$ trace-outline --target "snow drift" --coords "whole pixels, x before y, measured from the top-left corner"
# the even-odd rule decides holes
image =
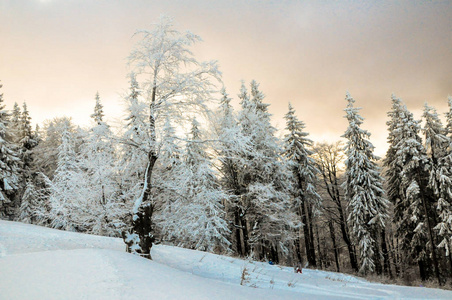
[[[121,239],[103,237],[62,231],[26,224],[4,221],[0,221],[0,299],[188,299],[452,299],[452,292],[442,290],[417,287],[406,287],[371,283],[359,278],[339,273],[311,270],[303,270],[303,274],[295,274],[292,268],[276,266],[174,247],[160,245],[152,248],[153,262],[124,252],[125,246]]]

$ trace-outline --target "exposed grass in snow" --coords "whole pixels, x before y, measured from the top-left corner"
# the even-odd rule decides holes
[[[121,239],[111,238],[60,231],[36,226],[0,220],[0,299],[179,299],[452,299],[452,292],[443,290],[417,287],[406,287],[368,282],[364,279],[345,274],[305,269],[302,274],[293,273],[293,268],[272,265],[175,247],[159,245],[152,248],[153,262],[125,252],[125,247]]]

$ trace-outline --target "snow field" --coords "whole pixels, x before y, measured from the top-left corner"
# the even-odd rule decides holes
[[[152,250],[153,262],[124,252],[125,247],[121,239],[112,238],[61,231],[16,222],[0,221],[0,300],[31,299],[216,299],[452,299],[452,292],[436,289],[397,286],[372,283],[350,275],[330,272],[304,269],[302,274],[295,274],[292,268],[270,265],[266,263],[249,261],[197,251],[162,245],[154,246]],[[245,267],[248,275],[242,281],[242,274]]]

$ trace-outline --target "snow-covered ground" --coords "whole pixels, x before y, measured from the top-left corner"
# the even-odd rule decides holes
[[[323,271],[303,270],[303,274],[295,274],[292,268],[272,266],[265,263],[253,262],[168,246],[155,246],[152,250],[153,262],[124,252],[123,240],[61,231],[16,222],[0,221],[0,299],[47,299],[199,299],[452,299],[452,291],[415,287],[405,287],[370,283],[362,279],[348,275]],[[242,274],[245,267],[248,274],[242,283]]]

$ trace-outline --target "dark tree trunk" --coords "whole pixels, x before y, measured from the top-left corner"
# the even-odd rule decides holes
[[[157,89],[156,84],[156,74],[157,70],[155,70],[153,87],[151,97],[149,121],[149,127],[150,139],[152,143],[151,149],[148,153],[148,163],[145,174],[144,190],[143,193],[140,206],[137,212],[133,215],[132,226],[132,233],[137,234],[139,238],[139,249],[136,251],[147,258],[151,259],[150,251],[151,251],[153,241],[155,240],[153,233],[152,217],[154,209],[154,205],[152,202],[152,197],[151,193],[152,189],[152,175],[155,164],[158,158],[156,150],[156,127],[154,113]]]
[[[330,220],[329,219],[328,223],[330,234],[331,239],[332,241],[334,253],[335,258],[336,270],[338,272],[340,272],[340,268],[338,255],[338,251],[335,234],[334,226],[332,221]]]
[[[308,220],[307,219],[306,206],[303,202],[300,206],[301,206],[301,214],[303,226],[303,232],[305,244],[307,259],[309,265],[313,267],[317,266],[316,265],[315,256],[312,255],[313,244],[311,244],[310,233]]]
[[[133,222],[133,232],[137,234],[140,238],[139,245],[141,250],[137,251],[140,255],[149,259],[152,259],[150,252],[151,252],[152,245],[155,240],[153,233],[153,227],[152,218],[154,206],[149,202],[141,206],[137,214],[136,213],[136,218]]]
[[[393,245],[394,252],[393,261],[394,259],[395,272],[397,276],[400,276],[401,272],[399,264],[400,260],[399,245],[399,241],[397,237],[396,242],[396,247],[395,249]]]
[[[306,204],[306,209],[308,216],[308,220],[309,228],[308,226],[309,231],[310,247],[309,251],[310,251],[309,255],[310,255],[313,262],[316,262],[315,245],[314,240],[313,223],[312,210],[312,206],[307,203]],[[312,266],[316,267],[316,263]],[[320,252],[317,254],[320,255]]]
[[[343,239],[347,246],[351,266],[354,271],[358,272],[358,265],[355,251],[348,234],[346,218],[345,218],[341,202],[341,200],[338,181],[335,169],[334,169],[323,175],[324,181],[327,187],[327,191],[333,201],[336,205],[339,218],[339,223]]]
[[[312,231],[312,222],[310,222],[308,214],[309,209],[305,199],[304,194],[303,179],[297,169],[295,169],[294,172],[297,176],[298,186],[300,193],[299,197],[301,202],[300,206],[298,209],[298,213],[300,217],[301,215],[303,225],[303,229],[306,252],[308,264],[313,267],[316,267],[316,262],[314,245]]]
[[[436,245],[434,239],[432,227],[430,218],[427,206],[425,196],[422,200],[424,212],[426,219],[428,234],[431,250],[433,263],[435,271],[435,274],[439,285],[441,286],[442,284],[440,276],[439,267],[435,246]]]
[[[233,231],[235,234],[235,240],[237,254],[244,257],[245,253],[244,247],[241,245],[244,241],[242,233],[243,227],[242,222],[243,224],[241,213],[241,209],[239,205],[239,201],[241,194],[240,187],[237,176],[237,172],[232,161],[228,159],[225,163],[225,172],[228,176],[230,183],[230,187],[234,192],[235,197],[236,201],[233,207],[234,222],[233,227],[234,225]]]
[[[387,244],[386,241],[386,230],[383,228],[381,231],[381,246],[383,254],[384,264],[383,262],[384,273],[391,278],[393,278],[393,276],[391,270],[390,262]]]
[[[425,261],[420,259],[418,261],[418,265],[421,279],[422,281],[426,281],[428,278]]]
[[[142,202],[141,206],[138,208],[138,212],[133,216],[132,227],[132,232],[138,235],[139,239],[139,243],[140,249],[137,251],[143,256],[152,259],[150,253],[155,238],[153,234],[153,227],[152,218],[154,210],[154,205],[151,198],[152,181],[151,180],[153,169],[158,157],[150,152],[149,157],[149,162],[146,171],[146,176],[145,189],[143,193]]]
[[[302,264],[302,259],[300,243],[300,240],[301,239],[297,238],[294,243],[295,252],[297,261],[297,265],[300,264]]]
[[[448,256],[449,268],[450,268],[449,272],[449,276],[452,277],[452,255],[450,252]]]
[[[381,260],[381,253],[378,241],[379,241],[379,234],[378,230],[374,229],[373,231],[371,228],[372,236],[375,242],[374,245],[374,256],[375,270],[377,274],[377,275],[381,275],[383,272],[383,270]]]
[[[240,221],[240,225],[242,230],[243,238],[243,244],[244,256],[248,256],[250,253],[249,238],[247,222],[245,218],[241,216]]]
[[[319,266],[322,270],[323,268],[323,257],[321,253],[320,242],[320,238],[318,230],[318,225],[316,224],[315,226],[316,230],[317,244],[317,248],[319,260]]]
[[[347,246],[348,252],[349,252],[350,262],[351,266],[353,270],[358,271],[358,267],[356,255],[354,248],[349,237],[348,232],[346,226],[345,219],[341,209],[339,210],[340,220],[340,226],[343,239]]]
[[[279,264],[279,257],[277,249],[275,246],[271,245],[270,248],[271,253],[270,251],[271,258],[274,263]]]
[[[242,248],[241,228],[240,215],[239,211],[236,209],[234,212],[234,224],[235,228],[234,233],[235,231],[236,244],[237,255],[242,256],[244,255]]]

